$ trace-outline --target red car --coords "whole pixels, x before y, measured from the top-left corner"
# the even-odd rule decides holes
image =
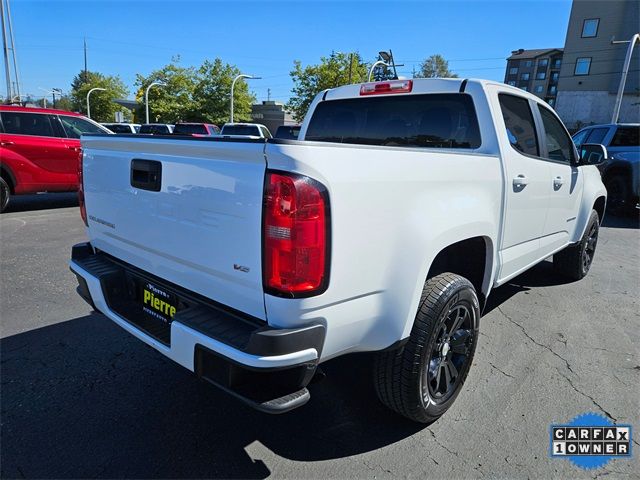
[[[5,209],[12,195],[28,194],[39,192],[59,192],[76,191],[78,187],[78,161],[80,149],[80,136],[84,133],[110,133],[107,129],[79,114],[60,110],[1,105],[0,113],[0,212]]]

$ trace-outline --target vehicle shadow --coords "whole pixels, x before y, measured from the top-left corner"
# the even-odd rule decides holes
[[[12,196],[6,210],[2,213],[21,212],[51,209],[74,207],[78,207],[78,198],[76,192],[66,192],[62,193],[44,193],[40,194]]]
[[[519,293],[529,291],[532,287],[554,286],[567,284],[573,282],[573,280],[560,276],[554,271],[552,261],[545,260],[504,284],[492,290],[483,311],[483,315],[485,315],[501,305],[515,295]]]
[[[127,478],[264,478],[271,474],[261,458],[251,458],[249,452],[269,450],[280,456],[297,461],[315,461],[349,456],[374,450],[406,438],[425,427],[405,420],[384,408],[375,397],[370,376],[370,356],[362,354],[345,357],[322,365],[328,378],[310,386],[312,398],[307,405],[285,415],[270,416],[249,409],[122,331],[101,315],[94,314],[0,339],[0,355],[2,371],[1,477],[6,478],[27,477],[68,478],[92,477]]]

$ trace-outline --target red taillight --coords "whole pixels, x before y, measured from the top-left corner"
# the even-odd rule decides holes
[[[360,95],[375,95],[382,94],[405,93],[411,92],[413,83],[412,80],[394,80],[390,81],[366,83],[361,86]]]
[[[85,202],[84,196],[83,175],[83,157],[81,149],[79,149],[78,152],[79,153],[78,158],[78,199],[81,217],[86,226],[88,226],[88,222],[87,218]]]
[[[268,172],[266,177],[263,223],[264,252],[263,280],[266,291],[273,293],[295,297],[319,294],[326,288],[328,277],[328,249],[329,208],[326,190],[319,184],[310,178],[298,175]]]

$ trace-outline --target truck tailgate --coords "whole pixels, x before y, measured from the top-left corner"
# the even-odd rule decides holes
[[[265,316],[261,272],[261,224],[264,175],[266,166],[263,143],[139,137],[119,137],[115,136],[88,136],[82,138],[84,186],[90,241],[94,247],[161,278],[228,306],[264,320]],[[158,181],[154,182],[154,175],[159,175]]]

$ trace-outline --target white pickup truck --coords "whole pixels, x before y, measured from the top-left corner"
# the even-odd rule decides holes
[[[304,404],[310,397],[307,387],[322,362],[352,352],[376,352],[373,379],[381,402],[414,421],[430,422],[442,415],[455,401],[469,370],[477,343],[480,316],[491,290],[552,255],[558,273],[577,280],[585,276],[593,259],[607,195],[595,165],[607,156],[602,145],[582,145],[579,154],[557,115],[537,97],[504,84],[470,79],[416,79],[349,85],[321,92],[311,105],[297,140],[271,140],[83,135],[81,209],[90,242],[74,246],[70,266],[79,281],[78,292],[90,304],[128,332],[201,377],[263,411],[279,414]]]

